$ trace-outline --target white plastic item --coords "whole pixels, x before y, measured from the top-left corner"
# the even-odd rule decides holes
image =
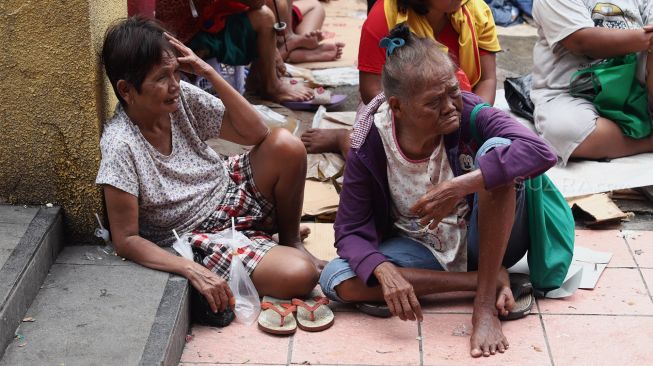
[[[179,253],[183,257],[192,261],[194,260],[191,246],[187,239],[186,234],[180,238],[176,231],[177,230],[172,229],[173,233],[176,239],[175,243],[173,245],[173,249]]]
[[[235,320],[240,323],[249,325],[254,323],[257,319],[260,311],[260,301],[258,293],[249,275],[237,253],[237,249],[251,245],[251,240],[235,229],[234,219],[232,217],[232,228],[213,234],[208,234],[209,239],[213,242],[224,244],[229,246],[232,257],[230,267],[230,278],[228,283],[235,298],[235,305],[234,312],[236,317]]]

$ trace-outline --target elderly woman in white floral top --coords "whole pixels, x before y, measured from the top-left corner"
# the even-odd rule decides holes
[[[318,281],[320,262],[302,248],[299,229],[306,163],[305,149],[299,140],[283,129],[270,131],[254,108],[213,69],[177,40],[166,33],[157,21],[140,18],[129,18],[114,25],[107,32],[103,46],[102,57],[106,72],[120,102],[113,117],[105,124],[101,142],[102,159],[96,182],[103,186],[113,242],[119,255],[148,267],[183,275],[203,295],[213,313],[223,312],[233,304],[233,296],[226,282],[231,258],[225,246],[207,239],[205,234],[228,229],[234,216],[237,229],[251,239],[251,245],[239,253],[260,295],[288,298],[306,296]],[[201,253],[202,265],[161,249],[173,243],[173,229],[181,233],[191,233],[190,240],[194,250]],[[250,152],[224,160],[203,141],[216,137],[236,143],[255,146]],[[185,82],[180,82],[180,69],[210,79],[221,100]],[[279,232],[279,246],[270,236]]]

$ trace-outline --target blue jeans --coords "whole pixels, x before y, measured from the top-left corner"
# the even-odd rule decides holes
[[[390,262],[399,267],[425,269],[440,271],[444,270],[432,252],[422,244],[411,239],[397,236],[388,239],[379,245],[379,250]],[[507,268],[513,265],[526,254],[530,243],[526,202],[525,196],[522,189],[517,190],[515,219],[502,264]],[[346,259],[336,258],[327,264],[320,275],[320,285],[325,295],[332,300],[343,302],[337,295],[335,288],[341,283],[356,276]],[[468,261],[467,266],[469,271],[477,270],[478,266],[479,252],[478,211],[478,198],[475,194],[472,211],[468,225],[467,250]],[[496,147],[510,145],[510,140],[496,137],[486,141],[477,152],[475,161],[480,157]],[[475,167],[478,168],[477,161]]]

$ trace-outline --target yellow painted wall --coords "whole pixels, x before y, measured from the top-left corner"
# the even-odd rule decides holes
[[[0,0],[0,197],[12,203],[31,204],[57,203],[64,208],[66,228],[73,242],[88,242],[95,226],[94,212],[102,213],[103,208],[101,192],[94,183],[100,159],[99,144],[101,123],[112,110],[116,102],[97,59],[105,30],[110,22],[127,15],[127,0],[60,0],[54,1]]]

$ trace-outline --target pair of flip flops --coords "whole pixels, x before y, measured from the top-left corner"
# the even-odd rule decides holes
[[[292,110],[316,111],[320,105],[323,105],[327,110],[342,105],[348,96],[340,94],[333,95],[330,91],[321,87],[314,88],[314,98],[307,101],[290,101],[280,103],[284,106]]]
[[[289,335],[296,332],[297,327],[305,331],[316,332],[324,330],[332,326],[334,322],[334,315],[331,309],[327,305],[330,301],[325,297],[313,292],[311,298],[307,300],[293,299],[289,301],[283,300],[268,296],[264,297],[261,304],[261,312],[258,319],[258,325],[259,329],[272,334],[281,335]]]

